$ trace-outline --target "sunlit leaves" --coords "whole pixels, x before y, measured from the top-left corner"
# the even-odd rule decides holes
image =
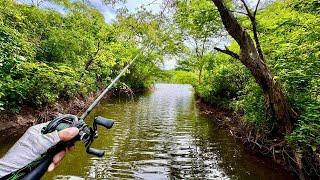
[[[193,1],[185,0],[178,0],[177,3],[177,11],[175,15],[175,20],[179,25],[187,34],[195,37],[196,38],[207,38],[213,35],[220,30],[222,23],[221,25],[220,17],[212,2],[207,0],[191,0]]]

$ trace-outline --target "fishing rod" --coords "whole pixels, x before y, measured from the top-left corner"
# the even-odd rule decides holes
[[[55,155],[61,151],[73,145],[76,141],[80,141],[84,143],[86,148],[86,153],[99,157],[104,157],[104,151],[97,149],[91,147],[91,145],[98,136],[97,129],[98,125],[104,127],[108,129],[112,128],[114,121],[100,116],[96,117],[93,122],[93,126],[91,127],[86,124],[84,120],[90,114],[93,109],[101,100],[105,95],[115,84],[126,71],[135,61],[139,56],[147,47],[146,45],[120,72],[104,90],[95,100],[85,111],[79,118],[77,116],[69,114],[65,114],[57,117],[48,123],[41,131],[42,134],[45,134],[53,132],[57,130],[58,131],[71,127],[77,127],[79,130],[79,134],[75,138],[70,141],[66,142],[60,142],[26,166],[1,178],[0,179],[4,179],[15,180],[19,179],[28,180],[36,180],[41,178],[45,173],[52,162]]]

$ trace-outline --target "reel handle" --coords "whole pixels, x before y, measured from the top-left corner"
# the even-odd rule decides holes
[[[52,162],[53,156],[51,157],[45,157],[39,165],[23,178],[23,180],[28,180],[41,179],[41,178],[46,172],[49,166]]]
[[[108,129],[112,128],[112,127],[114,123],[114,121],[110,119],[105,118],[101,116],[99,116],[94,119],[94,123],[97,125],[99,125],[103,126]]]
[[[97,149],[90,147],[88,148],[87,148],[86,152],[89,154],[99,157],[103,157],[105,153],[105,151]]]

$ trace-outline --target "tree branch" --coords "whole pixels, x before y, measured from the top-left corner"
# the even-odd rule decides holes
[[[247,15],[249,16],[250,20],[253,16],[247,4],[246,4],[245,0],[241,0],[241,1],[243,4],[247,12]]]
[[[91,55],[91,56],[88,61],[87,61],[85,66],[85,70],[88,70],[89,67],[93,62],[100,50],[101,41],[99,41],[97,45],[97,50],[95,51],[93,55]]]
[[[201,56],[203,56],[205,51],[205,46],[207,39],[207,38],[206,36],[202,42]]]
[[[265,61],[262,49],[260,43],[258,36],[257,28],[257,24],[256,17],[257,11],[260,1],[261,0],[258,0],[257,4],[255,8],[254,14],[252,18],[250,18],[252,23],[252,27],[254,36],[254,38],[256,45],[257,50],[260,58],[264,61]]]
[[[257,27],[256,16],[259,4],[260,4],[260,0],[258,0],[257,4],[254,11],[254,13],[253,15],[249,8],[245,1],[246,0],[241,0],[241,1],[243,4],[248,14],[247,14],[252,24],[252,28],[254,37],[255,45],[256,43],[256,48],[258,52],[260,58],[264,61],[265,61],[263,53],[258,36]]]
[[[157,0],[153,0],[153,1],[145,5],[142,5],[142,7],[151,6],[149,5],[155,4],[155,2],[159,1]]]
[[[230,50],[227,48],[224,50],[217,47],[214,47],[214,49],[218,51],[233,57],[234,58],[240,60],[240,56],[234,52]]]
[[[244,12],[238,11],[228,10],[231,12],[241,14],[248,16],[250,16],[248,14]]]
[[[260,3],[260,0],[258,0],[257,4],[255,8],[254,15],[252,16],[256,17],[256,12],[257,14],[258,7]]]

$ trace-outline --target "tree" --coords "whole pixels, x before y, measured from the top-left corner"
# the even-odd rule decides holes
[[[182,0],[178,0],[176,6],[176,12],[174,18],[180,29],[182,34],[185,39],[185,43],[189,46],[192,51],[189,59],[188,57],[189,64],[192,64],[193,68],[198,71],[198,82],[201,83],[201,81],[206,59],[205,60],[205,56],[210,50],[210,44],[213,38],[217,31],[221,30],[221,23],[216,19],[219,19],[219,15],[217,11],[212,7],[210,2],[205,0],[196,0],[192,1]]]
[[[240,55],[227,49],[221,50],[223,49],[214,48],[219,51],[229,55],[239,60],[248,68],[258,84],[262,88],[266,102],[267,107],[270,111],[275,120],[274,125],[273,131],[276,135],[283,136],[287,133],[292,131],[295,122],[297,118],[297,114],[290,105],[286,96],[281,88],[280,84],[276,81],[266,63],[265,64],[263,53],[260,44],[257,32],[257,28],[256,17],[258,7],[260,0],[258,2],[254,11],[254,12],[251,11],[245,1],[241,0],[243,3],[252,25],[252,29],[254,36],[254,41],[251,37],[247,31],[239,22],[231,12],[228,8],[223,0],[212,0],[214,4],[217,8],[219,12],[224,26],[228,32],[231,37],[237,42],[240,48]]]

